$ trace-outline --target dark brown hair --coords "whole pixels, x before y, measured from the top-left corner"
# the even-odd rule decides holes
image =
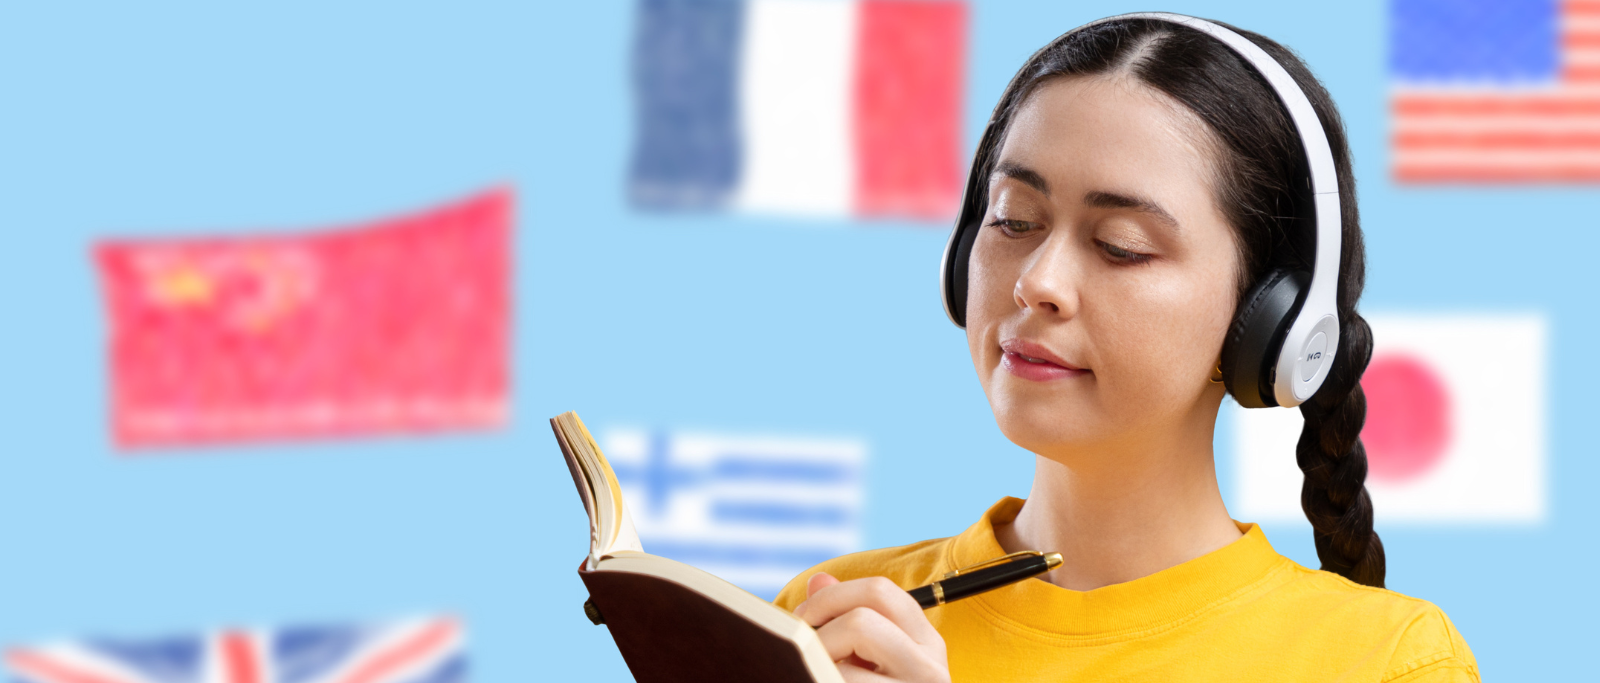
[[[1240,262],[1239,297],[1272,269],[1311,271],[1315,252],[1315,228],[1308,211],[1311,202],[1306,157],[1291,119],[1264,78],[1240,56],[1216,39],[1185,26],[1152,19],[1121,19],[1065,34],[1033,55],[1008,85],[980,142],[972,171],[976,180],[990,177],[1012,116],[1041,84],[1058,77],[1101,74],[1132,78],[1175,99],[1203,120],[1214,137],[1217,201],[1236,233]],[[1370,327],[1355,309],[1364,281],[1364,250],[1348,146],[1342,120],[1328,93],[1294,52],[1258,34],[1230,27],[1266,51],[1293,77],[1316,110],[1333,153],[1341,202],[1343,247],[1337,284],[1340,342],[1331,372],[1318,392],[1300,407],[1305,422],[1297,448],[1297,461],[1305,475],[1301,504],[1312,526],[1322,568],[1366,585],[1383,587],[1385,572],[1384,548],[1373,528],[1373,512],[1365,484],[1368,462],[1359,436],[1367,410],[1359,380],[1371,357]],[[965,215],[981,220],[987,206],[987,182],[969,182]]]

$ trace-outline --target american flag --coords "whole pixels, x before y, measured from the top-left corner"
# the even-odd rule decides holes
[[[249,630],[225,629],[204,635],[145,640],[84,639],[59,641],[9,649],[5,657],[6,668],[17,683],[459,683],[465,680],[462,627],[453,619],[426,617],[365,626],[348,625]]]
[[[1402,183],[1600,183],[1600,0],[1391,0],[1392,170],[1395,180]]]

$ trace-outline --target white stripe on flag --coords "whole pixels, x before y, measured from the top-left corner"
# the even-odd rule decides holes
[[[1561,17],[1560,22],[1562,33],[1591,32],[1600,32],[1600,17],[1586,16],[1576,16],[1569,15]]]
[[[1403,115],[1395,118],[1394,132],[1398,134],[1477,133],[1527,133],[1534,134],[1600,133],[1600,118],[1568,118],[1501,115],[1466,116],[1421,116]]]
[[[1600,64],[1600,50],[1589,48],[1569,48],[1563,53],[1562,60],[1563,64],[1570,65],[1591,65]]]
[[[743,127],[743,168],[735,203],[738,208],[759,213],[846,215],[852,209],[854,184],[853,93],[857,13],[856,3],[807,0],[756,0],[748,4],[741,74],[740,122]]]
[[[7,654],[8,664],[7,669],[18,681],[52,683],[53,679],[45,677],[45,672],[32,670],[19,665],[39,660],[46,664],[110,681],[140,681],[144,679],[139,671],[127,666],[121,662],[85,648],[79,643],[68,641],[58,641],[12,649]]]
[[[1503,169],[1541,169],[1562,167],[1587,168],[1600,168],[1600,150],[1566,149],[1531,150],[1524,149],[1492,150],[1465,148],[1441,148],[1437,149],[1399,149],[1394,152],[1394,164],[1401,166],[1430,166],[1453,167],[1480,165]]]

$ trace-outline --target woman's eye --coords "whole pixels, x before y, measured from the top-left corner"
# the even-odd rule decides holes
[[[1096,242],[1107,255],[1113,260],[1121,263],[1130,264],[1137,264],[1146,262],[1152,258],[1150,254],[1144,254],[1133,252],[1103,241],[1096,240]]]
[[[1012,219],[996,219],[987,224],[992,227],[998,227],[1005,235],[1013,237],[1017,237],[1035,230],[1036,228],[1035,224]]]

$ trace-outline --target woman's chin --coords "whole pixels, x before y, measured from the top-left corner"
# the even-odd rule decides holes
[[[1015,396],[1012,400],[993,401],[992,406],[997,424],[1008,439],[1020,447],[1041,455],[1063,450],[1071,450],[1095,441],[1099,427],[1105,423],[1097,417],[1097,411],[1088,410],[1081,401],[1062,400],[1045,402]]]

